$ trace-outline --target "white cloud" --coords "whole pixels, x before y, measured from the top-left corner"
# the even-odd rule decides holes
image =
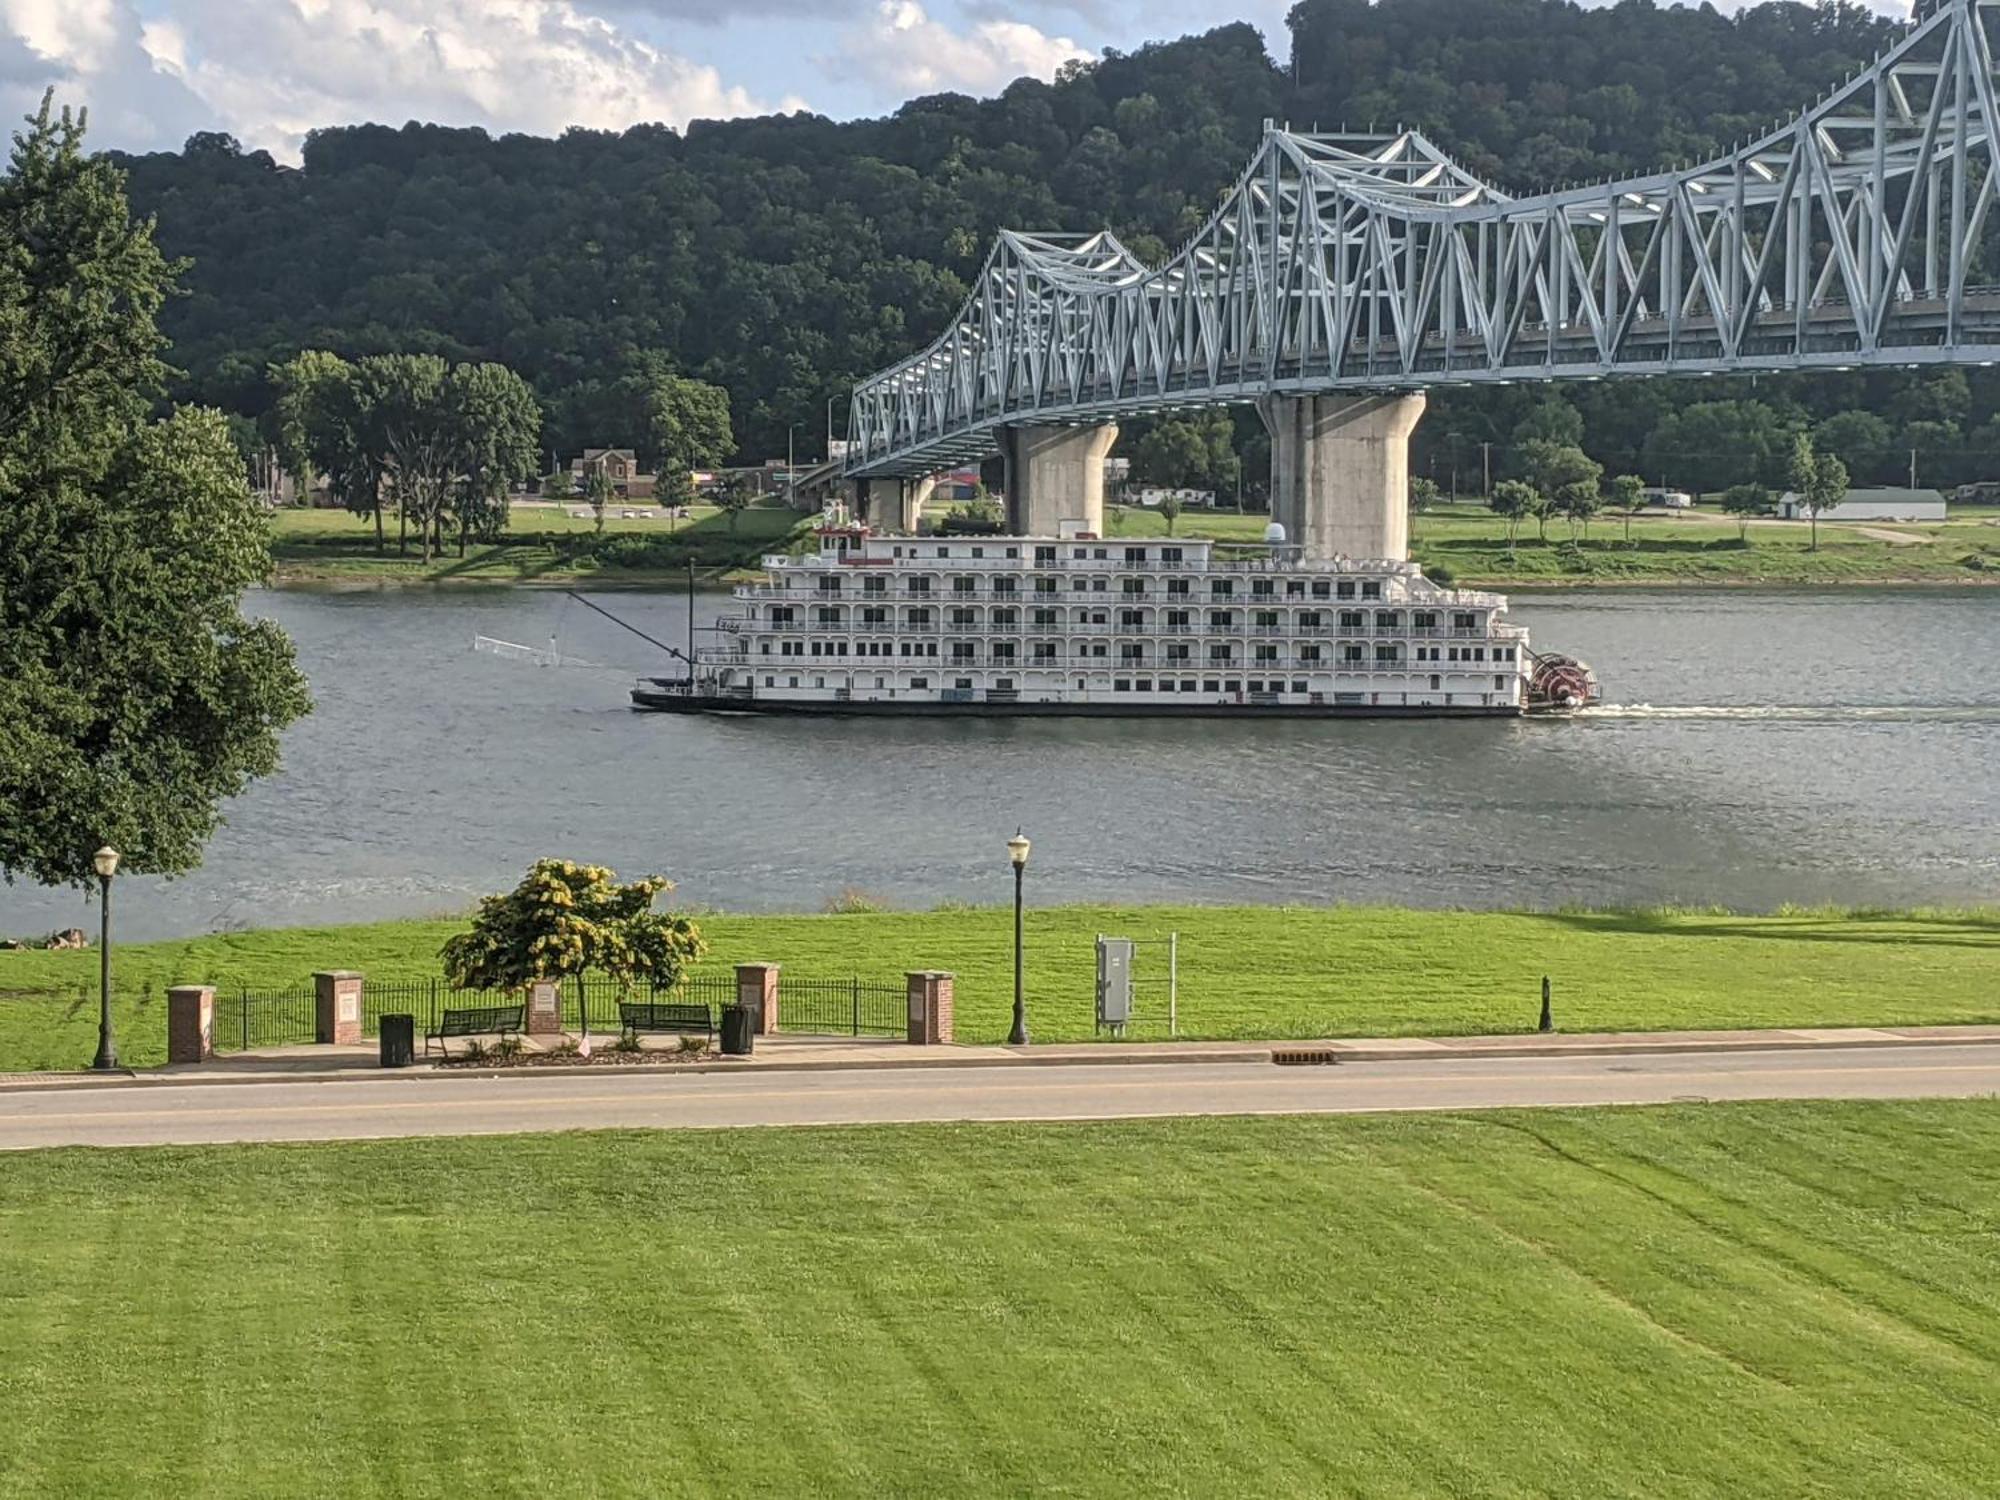
[[[918,0],[882,0],[870,22],[848,38],[845,49],[847,63],[881,85],[900,91],[929,92],[950,88],[988,93],[1023,75],[1048,79],[1067,61],[1088,59],[1091,55],[1066,36],[1049,36],[1027,22],[999,19],[977,21],[961,32],[930,17]]]
[[[245,25],[243,0],[166,0],[142,20],[135,0],[0,0],[0,49],[25,44],[66,101],[91,104],[100,144],[170,146],[189,127],[220,128],[283,158],[295,158],[305,132],[317,126],[372,120],[399,123],[407,118],[550,134],[573,124],[610,129],[653,120],[675,124],[761,112],[766,106],[715,70],[631,34],[566,0],[259,0],[255,25]],[[135,91],[159,99],[164,88],[179,107],[134,112]]]

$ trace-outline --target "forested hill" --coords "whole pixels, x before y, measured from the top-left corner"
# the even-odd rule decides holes
[[[1266,116],[1308,126],[1417,124],[1494,181],[1522,190],[1711,154],[1792,111],[1888,45],[1899,29],[1856,5],[1762,4],[1735,17],[1638,0],[1589,9],[1558,0],[1307,0],[1290,14],[1291,58],[1272,60],[1258,31],[1241,23],[1069,70],[1053,85],[1022,79],[991,100],[944,94],[911,101],[889,118],[843,123],[805,116],[533,138],[421,125],[327,129],[311,136],[297,170],[217,136],[194,137],[182,152],[127,159],[135,207],[157,214],[164,247],[194,260],[188,295],[164,317],[192,396],[250,414],[267,404],[266,364],[310,345],[352,354],[408,349],[501,360],[527,375],[549,406],[556,446],[614,438],[593,417],[594,385],[636,350],[664,350],[684,370],[727,385],[746,452],[782,452],[788,423],[799,425],[801,453],[817,452],[828,398],[935,335],[961,299],[997,226],[1078,231],[1110,225],[1143,255],[1160,255],[1199,225],[1248,156]],[[1455,399],[1429,437],[1506,434],[1505,395]],[[1639,396],[1576,398],[1643,404],[1650,415],[1593,418],[1592,443],[1639,448],[1671,390]],[[1864,394],[1788,384],[1812,408],[1855,405]]]

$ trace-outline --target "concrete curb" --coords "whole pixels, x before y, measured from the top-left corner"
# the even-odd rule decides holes
[[[730,1074],[753,1077],[781,1073],[852,1072],[1079,1066],[1271,1063],[1275,1052],[1330,1054],[1334,1064],[1570,1056],[1581,1057],[1781,1051],[1824,1051],[2000,1043],[1996,1028],[1973,1026],[1930,1030],[1858,1028],[1820,1034],[1729,1035],[1706,1038],[1686,1035],[1550,1038],[1538,1036],[1489,1043],[1484,1037],[1414,1039],[1360,1045],[1352,1041],[1234,1043],[1155,1050],[1152,1044],[1103,1043],[1016,1052],[995,1048],[967,1054],[946,1049],[903,1060],[868,1057],[733,1062],[721,1060],[624,1066],[604,1070],[603,1077]],[[250,1073],[125,1071],[109,1076],[86,1073],[0,1076],[0,1094],[114,1087],[240,1086],[281,1083],[321,1083],[450,1077],[519,1080],[562,1075],[572,1070],[534,1067],[442,1069],[432,1064],[400,1069],[365,1066],[335,1069],[313,1068]]]

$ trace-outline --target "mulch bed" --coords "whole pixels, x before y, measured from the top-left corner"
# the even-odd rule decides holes
[[[574,1052],[522,1052],[507,1058],[490,1053],[479,1057],[455,1055],[436,1065],[442,1068],[525,1068],[647,1066],[675,1066],[712,1061],[725,1055],[713,1050],[684,1051],[663,1049],[658,1050],[624,1051],[608,1047],[594,1050],[589,1056]]]

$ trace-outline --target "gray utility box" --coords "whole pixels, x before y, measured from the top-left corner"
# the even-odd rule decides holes
[[[1096,1022],[1099,1027],[1123,1028],[1131,1020],[1133,993],[1132,972],[1134,949],[1133,940],[1100,936],[1097,940],[1096,997]]]

